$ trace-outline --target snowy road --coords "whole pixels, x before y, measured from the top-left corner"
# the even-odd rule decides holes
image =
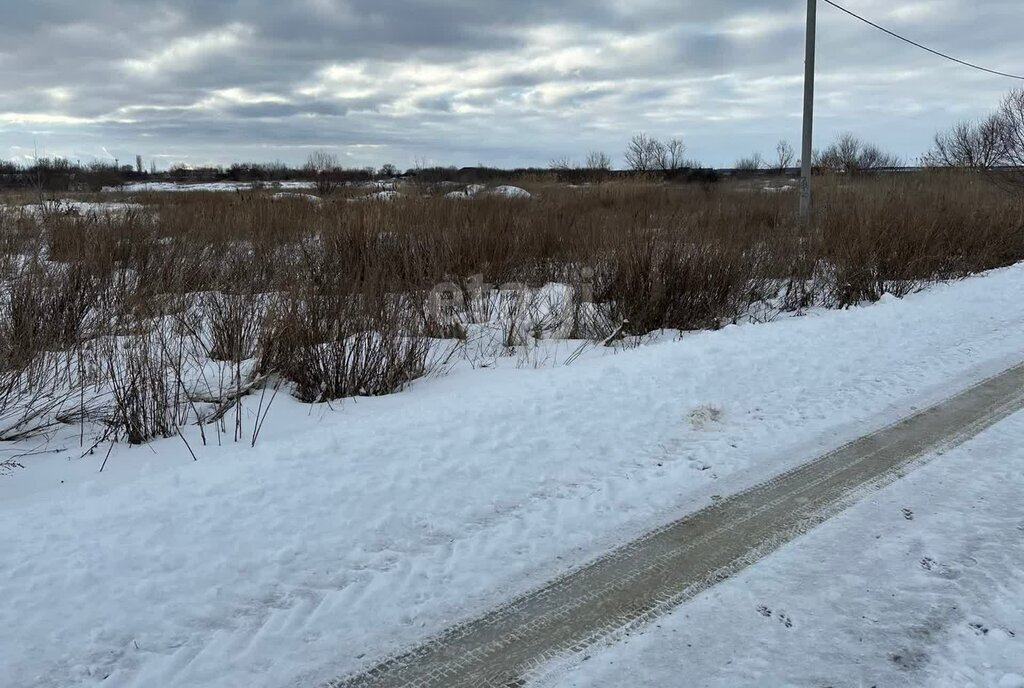
[[[742,493],[734,495],[621,548],[587,566],[470,623],[453,628],[442,637],[365,674],[332,683],[332,688],[378,687],[441,688],[520,685],[547,662],[567,653],[582,651],[612,633],[659,617],[680,603],[751,564],[839,510],[867,491],[901,477],[912,465],[963,442],[1024,407],[1024,368],[1022,364],[932,407]]]
[[[1020,506],[1024,475],[1024,412],[1019,412],[875,493],[728,580],[714,586],[639,632],[616,638],[617,642],[553,662],[530,684],[530,688],[666,688],[748,688],[772,686],[791,688],[1024,688],[1024,512]]]

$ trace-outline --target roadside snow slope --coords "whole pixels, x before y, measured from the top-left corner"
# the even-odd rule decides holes
[[[474,615],[651,528],[805,460],[1024,358],[1024,266],[1016,266],[871,307],[813,314],[765,325],[733,327],[608,355],[584,357],[571,366],[548,369],[460,370],[397,395],[314,409],[278,398],[257,446],[200,447],[196,434],[189,438],[200,459],[193,463],[179,439],[113,453],[105,473],[96,475],[103,454],[79,460],[30,458],[26,469],[0,479],[0,667],[0,686],[273,686],[311,683],[356,669],[460,619]]]

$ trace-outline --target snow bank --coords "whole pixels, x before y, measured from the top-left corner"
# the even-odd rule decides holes
[[[509,198],[530,198],[533,196],[527,191],[519,187],[508,185],[502,185],[488,191],[488,193]]]
[[[351,202],[371,201],[386,202],[394,201],[401,196],[400,192],[393,190],[382,190],[365,196],[347,199]]]
[[[506,185],[490,188],[480,185],[468,185],[465,190],[457,191],[452,191],[445,194],[445,198],[460,199],[467,199],[477,197],[483,195],[494,195],[509,198],[530,198],[533,196],[527,191],[519,187]]]
[[[217,192],[227,192],[251,190],[258,187],[264,188],[294,190],[315,188],[315,183],[308,181],[284,181],[280,182],[259,183],[249,182],[215,182],[193,183],[159,182],[139,182],[104,188],[102,192],[192,192],[196,191]]]
[[[85,456],[72,438],[63,452],[20,459],[27,467],[0,479],[0,553],[0,649],[7,685],[191,685],[250,686],[311,685],[361,667],[580,564],[616,544],[816,455],[1019,360],[1024,333],[1024,266],[1015,266],[882,304],[701,333],[632,349],[597,348],[577,357],[574,342],[520,368],[518,359],[498,359],[479,369],[458,368],[445,378],[422,380],[398,395],[311,407],[279,395],[255,446],[220,444],[211,427],[206,447],[193,427],[184,435],[200,459],[194,463],[180,438],[138,448],[114,447],[104,474],[96,473],[106,451]],[[247,399],[242,421],[250,434],[260,398]],[[946,563],[964,561],[927,547],[913,554]],[[850,566],[872,550],[869,539],[849,548]],[[748,606],[755,611],[759,603],[789,611],[797,602],[764,599]],[[787,630],[773,615],[764,628]],[[709,633],[702,648],[725,644]],[[1001,481],[1020,487],[1006,466]],[[800,587],[826,595],[827,585]],[[928,510],[927,499],[907,506]],[[835,609],[852,608],[839,597]]]
[[[293,199],[300,199],[317,204],[322,203],[323,199],[317,195],[291,192],[279,192],[272,195],[274,199],[284,200]]]
[[[87,202],[61,199],[38,204],[31,204],[23,206],[8,206],[10,210],[16,212],[20,211],[34,216],[53,215],[62,215],[79,216],[90,215],[123,214],[129,211],[137,211],[145,209],[142,204],[127,202]]]

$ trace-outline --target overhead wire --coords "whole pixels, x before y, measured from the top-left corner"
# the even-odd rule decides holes
[[[893,37],[932,54],[959,64],[968,67],[987,73],[1012,79],[1024,81],[1024,76],[1014,74],[988,68],[960,59],[940,51],[931,48],[888,29],[854,12],[831,0],[822,0],[826,3],[868,25]]]

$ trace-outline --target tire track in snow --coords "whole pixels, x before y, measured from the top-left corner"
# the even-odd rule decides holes
[[[856,501],[866,493],[898,479],[904,471],[965,441],[1024,406],[1024,367],[1023,363],[928,408],[778,476],[659,529],[474,620],[458,625],[404,654],[386,660],[365,672],[329,682],[324,688],[389,687],[522,686],[548,662],[639,627],[754,562]]]

